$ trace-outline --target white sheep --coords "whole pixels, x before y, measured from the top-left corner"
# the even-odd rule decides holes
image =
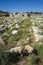
[[[24,50],[25,51],[29,52],[27,53],[32,53],[33,49],[30,45],[25,45]]]
[[[22,47],[16,47],[12,48],[8,51],[11,52],[16,52],[21,53],[22,49]]]

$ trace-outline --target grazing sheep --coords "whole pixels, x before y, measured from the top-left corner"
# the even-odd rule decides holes
[[[22,51],[23,52],[21,52],[23,56],[28,56],[31,52],[32,54],[33,48],[29,45],[25,45],[25,46]]]
[[[13,52],[18,53],[16,52],[21,53],[22,49],[22,47],[13,47],[15,48],[11,48],[9,51],[9,52]]]
[[[24,50],[25,51],[26,49],[28,53],[32,53],[33,49],[30,45],[25,45]]]

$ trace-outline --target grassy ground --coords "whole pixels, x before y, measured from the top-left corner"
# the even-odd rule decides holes
[[[36,42],[35,41],[34,32],[32,28],[32,23],[31,18],[29,18],[24,20],[20,23],[20,27],[18,28],[15,27],[15,23],[12,27],[14,27],[12,29],[10,28],[6,30],[2,33],[0,33],[0,35],[5,43],[5,45],[1,45],[0,48],[0,65],[9,65],[7,64],[12,65],[43,65],[43,44],[40,45],[38,41],[38,43]],[[22,46],[27,45],[25,44],[32,45],[32,47],[36,49],[38,53],[38,55],[30,54],[28,55],[30,56],[24,57],[21,58],[21,56],[19,62],[15,63],[11,63],[13,62],[9,61],[9,58],[8,58],[6,53],[4,53],[5,50],[15,46]],[[18,33],[14,35],[12,35],[12,31],[16,29],[17,31],[18,29]],[[35,22],[35,26],[38,26],[37,22],[36,24]],[[41,40],[39,41],[43,43],[43,39]],[[12,54],[11,53],[11,57],[12,59],[12,55],[15,56]],[[12,20],[14,21],[14,17]],[[1,18],[0,20],[2,20]],[[5,33],[6,33],[6,34],[5,35]],[[14,59],[13,60],[14,62]]]

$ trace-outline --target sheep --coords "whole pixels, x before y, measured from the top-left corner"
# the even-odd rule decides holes
[[[23,56],[28,56],[29,54],[33,54],[37,55],[38,54],[36,49],[35,49],[29,45],[25,45],[24,47],[20,47],[20,46],[12,48],[6,52],[8,52],[13,53],[14,51],[16,57],[16,55]]]
[[[35,50],[29,45],[25,45],[21,53],[22,53],[23,56],[27,56],[31,53],[33,52],[31,51]]]
[[[22,47],[18,46],[20,47],[15,47],[10,49],[9,52],[13,52],[18,53],[16,52],[21,53],[22,49]]]
[[[25,45],[24,50],[25,51],[26,49],[28,53],[32,53],[33,49],[30,45]]]

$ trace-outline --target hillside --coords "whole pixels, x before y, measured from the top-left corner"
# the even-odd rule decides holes
[[[0,65],[43,65],[43,13],[39,12],[27,12],[19,13],[11,14],[7,12],[0,11]]]
[[[9,16],[9,14],[10,13],[6,12],[0,10],[0,17],[3,16]]]

